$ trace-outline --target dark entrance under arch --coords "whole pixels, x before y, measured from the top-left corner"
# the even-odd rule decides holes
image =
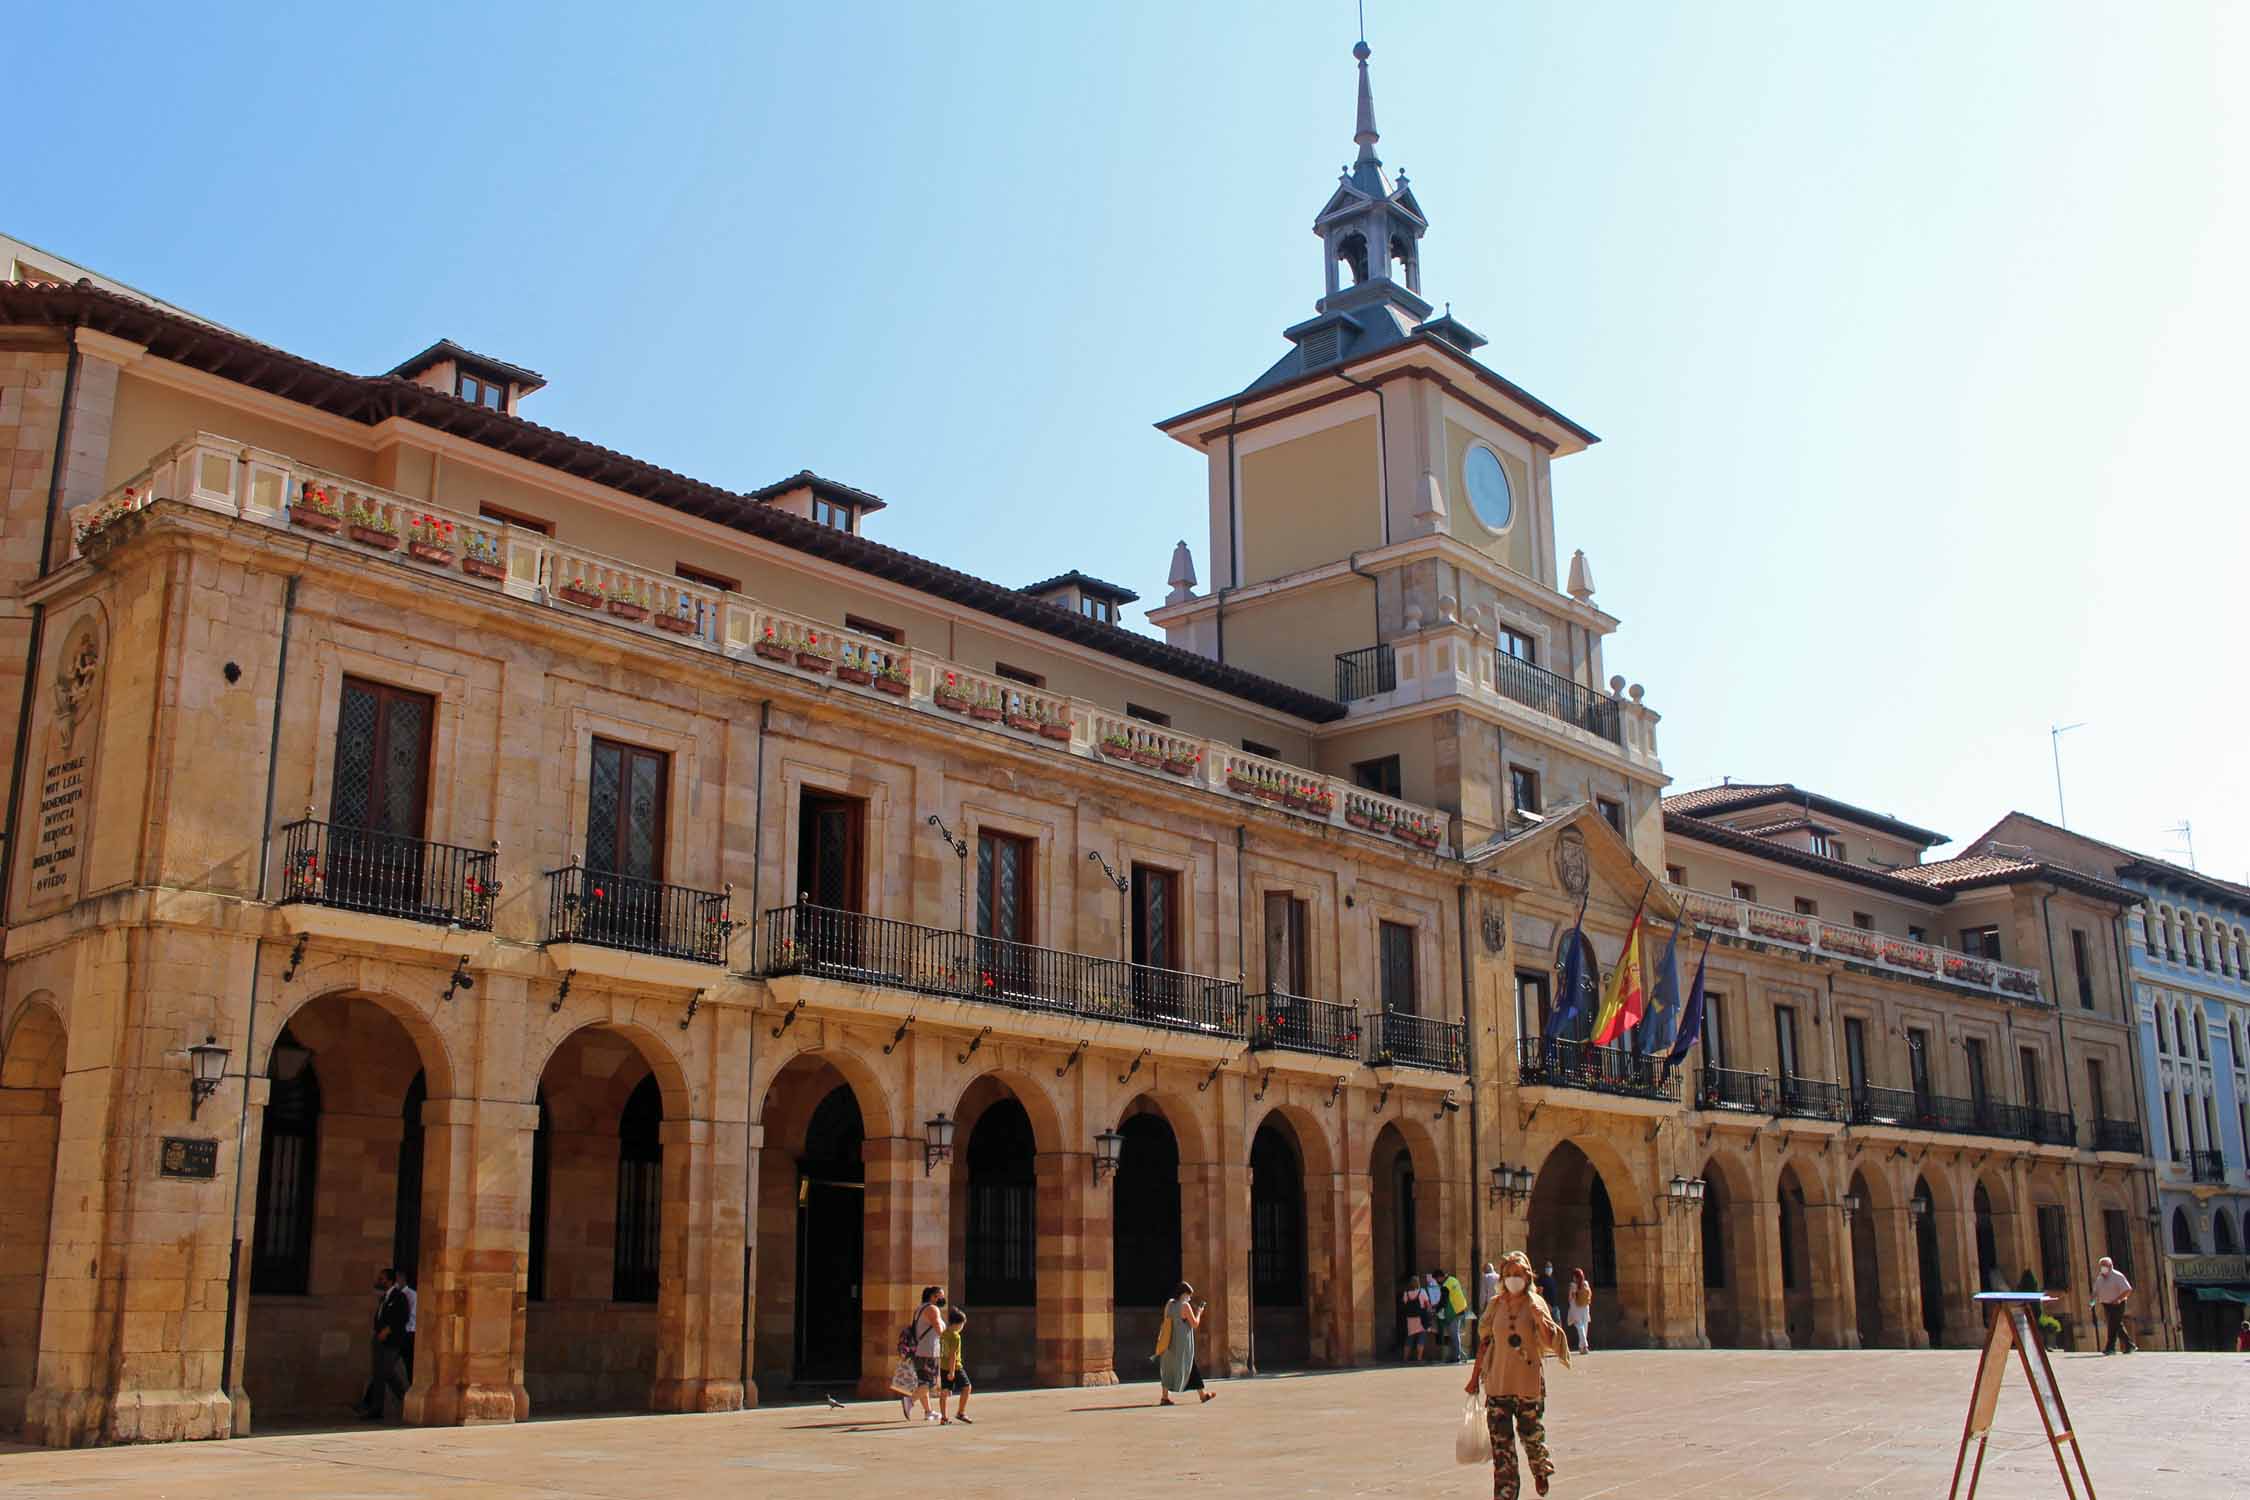
[[[1911,1212],[1914,1222],[1918,1271],[1920,1284],[1921,1322],[1931,1348],[1943,1346],[1944,1300],[1942,1271],[1933,1196],[1926,1180],[1917,1179],[1913,1195]]]
[[[2006,1290],[2006,1285],[2000,1278],[1996,1237],[1991,1203],[1986,1188],[1980,1183],[1973,1189],[1974,1231],[1977,1259],[1977,1289],[1981,1291]]]
[[[1258,1131],[1251,1150],[1252,1198],[1251,1284],[1255,1333],[1254,1362],[1260,1370],[1303,1366],[1310,1358],[1310,1330],[1308,1324],[1306,1226],[1302,1158],[1293,1133],[1286,1123],[1270,1116]]]
[[[796,1294],[794,1301],[794,1380],[802,1384],[852,1384],[860,1375],[865,1173],[862,1151],[865,1130],[856,1098],[848,1085],[839,1084],[829,1091],[813,1111],[797,1161]]]
[[[1628,1306],[1621,1300],[1616,1218],[1609,1190],[1599,1170],[1578,1146],[1567,1141],[1557,1145],[1536,1172],[1531,1208],[1528,1252],[1536,1270],[1552,1263],[1558,1299],[1572,1280],[1572,1271],[1583,1269],[1594,1292],[1591,1343],[1596,1348],[1646,1343],[1645,1312],[1637,1301]]]
[[[1855,1321],[1861,1347],[1868,1348],[1904,1343],[1884,1327],[1877,1237],[1874,1206],[1863,1175],[1854,1174],[1849,1190],[1860,1206],[1851,1216],[1850,1232],[1855,1294]]]
[[[1426,1268],[1418,1232],[1417,1179],[1411,1152],[1396,1124],[1386,1124],[1378,1135],[1371,1158],[1374,1323],[1377,1357],[1403,1357],[1405,1277]],[[1475,1295],[1472,1278],[1462,1275],[1463,1284]]]
[[[1145,1372],[1143,1361],[1154,1345],[1162,1308],[1183,1276],[1182,1224],[1179,1150],[1175,1134],[1160,1113],[1146,1112],[1129,1115],[1117,1128],[1122,1138],[1114,1186],[1112,1282],[1114,1362],[1121,1379],[1130,1381]],[[1208,1296],[1209,1288],[1198,1288],[1198,1294]]]

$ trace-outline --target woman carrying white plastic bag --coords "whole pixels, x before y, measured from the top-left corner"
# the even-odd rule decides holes
[[[1457,1431],[1456,1461],[1463,1464],[1481,1465],[1490,1461],[1493,1452],[1483,1402],[1471,1395],[1465,1404],[1462,1419]]]

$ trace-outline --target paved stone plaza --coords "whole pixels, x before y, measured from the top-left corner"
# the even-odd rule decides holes
[[[937,1496],[1169,1496],[1181,1488],[1256,1495],[1486,1496],[1490,1475],[1450,1461],[1462,1370],[1439,1366],[1218,1383],[1219,1399],[1205,1409],[1153,1410],[1151,1385],[979,1395],[972,1428],[903,1427],[890,1403],[860,1403],[845,1411],[783,1406],[738,1414],[561,1420],[485,1429],[357,1429],[226,1442],[78,1451],[13,1450],[0,1455],[0,1497],[194,1500],[368,1500],[687,1496],[866,1497],[904,1489]],[[1556,1496],[1930,1497],[1944,1495],[1975,1360],[1971,1352],[1600,1353],[1553,1377],[1549,1425],[1559,1465]],[[2240,1431],[2250,1409],[2250,1358],[2151,1354],[2133,1358],[2070,1357],[2057,1362],[2101,1500],[2234,1494],[2250,1479]],[[1980,1496],[1988,1500],[2061,1494],[2019,1375],[2003,1397]]]

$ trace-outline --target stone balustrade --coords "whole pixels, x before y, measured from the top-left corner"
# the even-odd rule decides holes
[[[1049,752],[1124,764],[1162,780],[1276,807],[1300,818],[1358,830],[1437,853],[1448,850],[1447,815],[1315,771],[1246,752],[1224,741],[1176,732],[1092,702],[1040,689],[772,606],[749,596],[703,587],[520,527],[425,504],[227,437],[201,432],[177,442],[109,495],[71,512],[74,556],[99,551],[110,531],[158,497],[331,540],[349,550],[464,576],[532,603],[602,617],[605,624],[670,635],[683,646],[761,662],[1042,745]]]
[[[1692,921],[1720,936],[1765,943],[1833,957],[1911,978],[1939,981],[2014,1003],[2043,1006],[2053,1003],[2043,992],[2038,972],[1867,929],[1831,924],[1811,915],[1762,906],[1756,903],[1668,885]]]

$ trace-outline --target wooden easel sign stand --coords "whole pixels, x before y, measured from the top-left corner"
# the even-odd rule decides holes
[[[2077,1500],[2081,1490],[2075,1487],[2062,1449],[2067,1442],[2085,1500],[2095,1500],[2094,1490],[2036,1322],[2043,1305],[2060,1300],[2037,1292],[1978,1294],[1974,1300],[1986,1305],[1990,1320],[1947,1500],[1974,1500],[2010,1350],[2015,1353],[2034,1398],[2067,1497]],[[1970,1468],[1966,1493],[1959,1489],[1972,1438],[1976,1443],[1976,1461]]]

